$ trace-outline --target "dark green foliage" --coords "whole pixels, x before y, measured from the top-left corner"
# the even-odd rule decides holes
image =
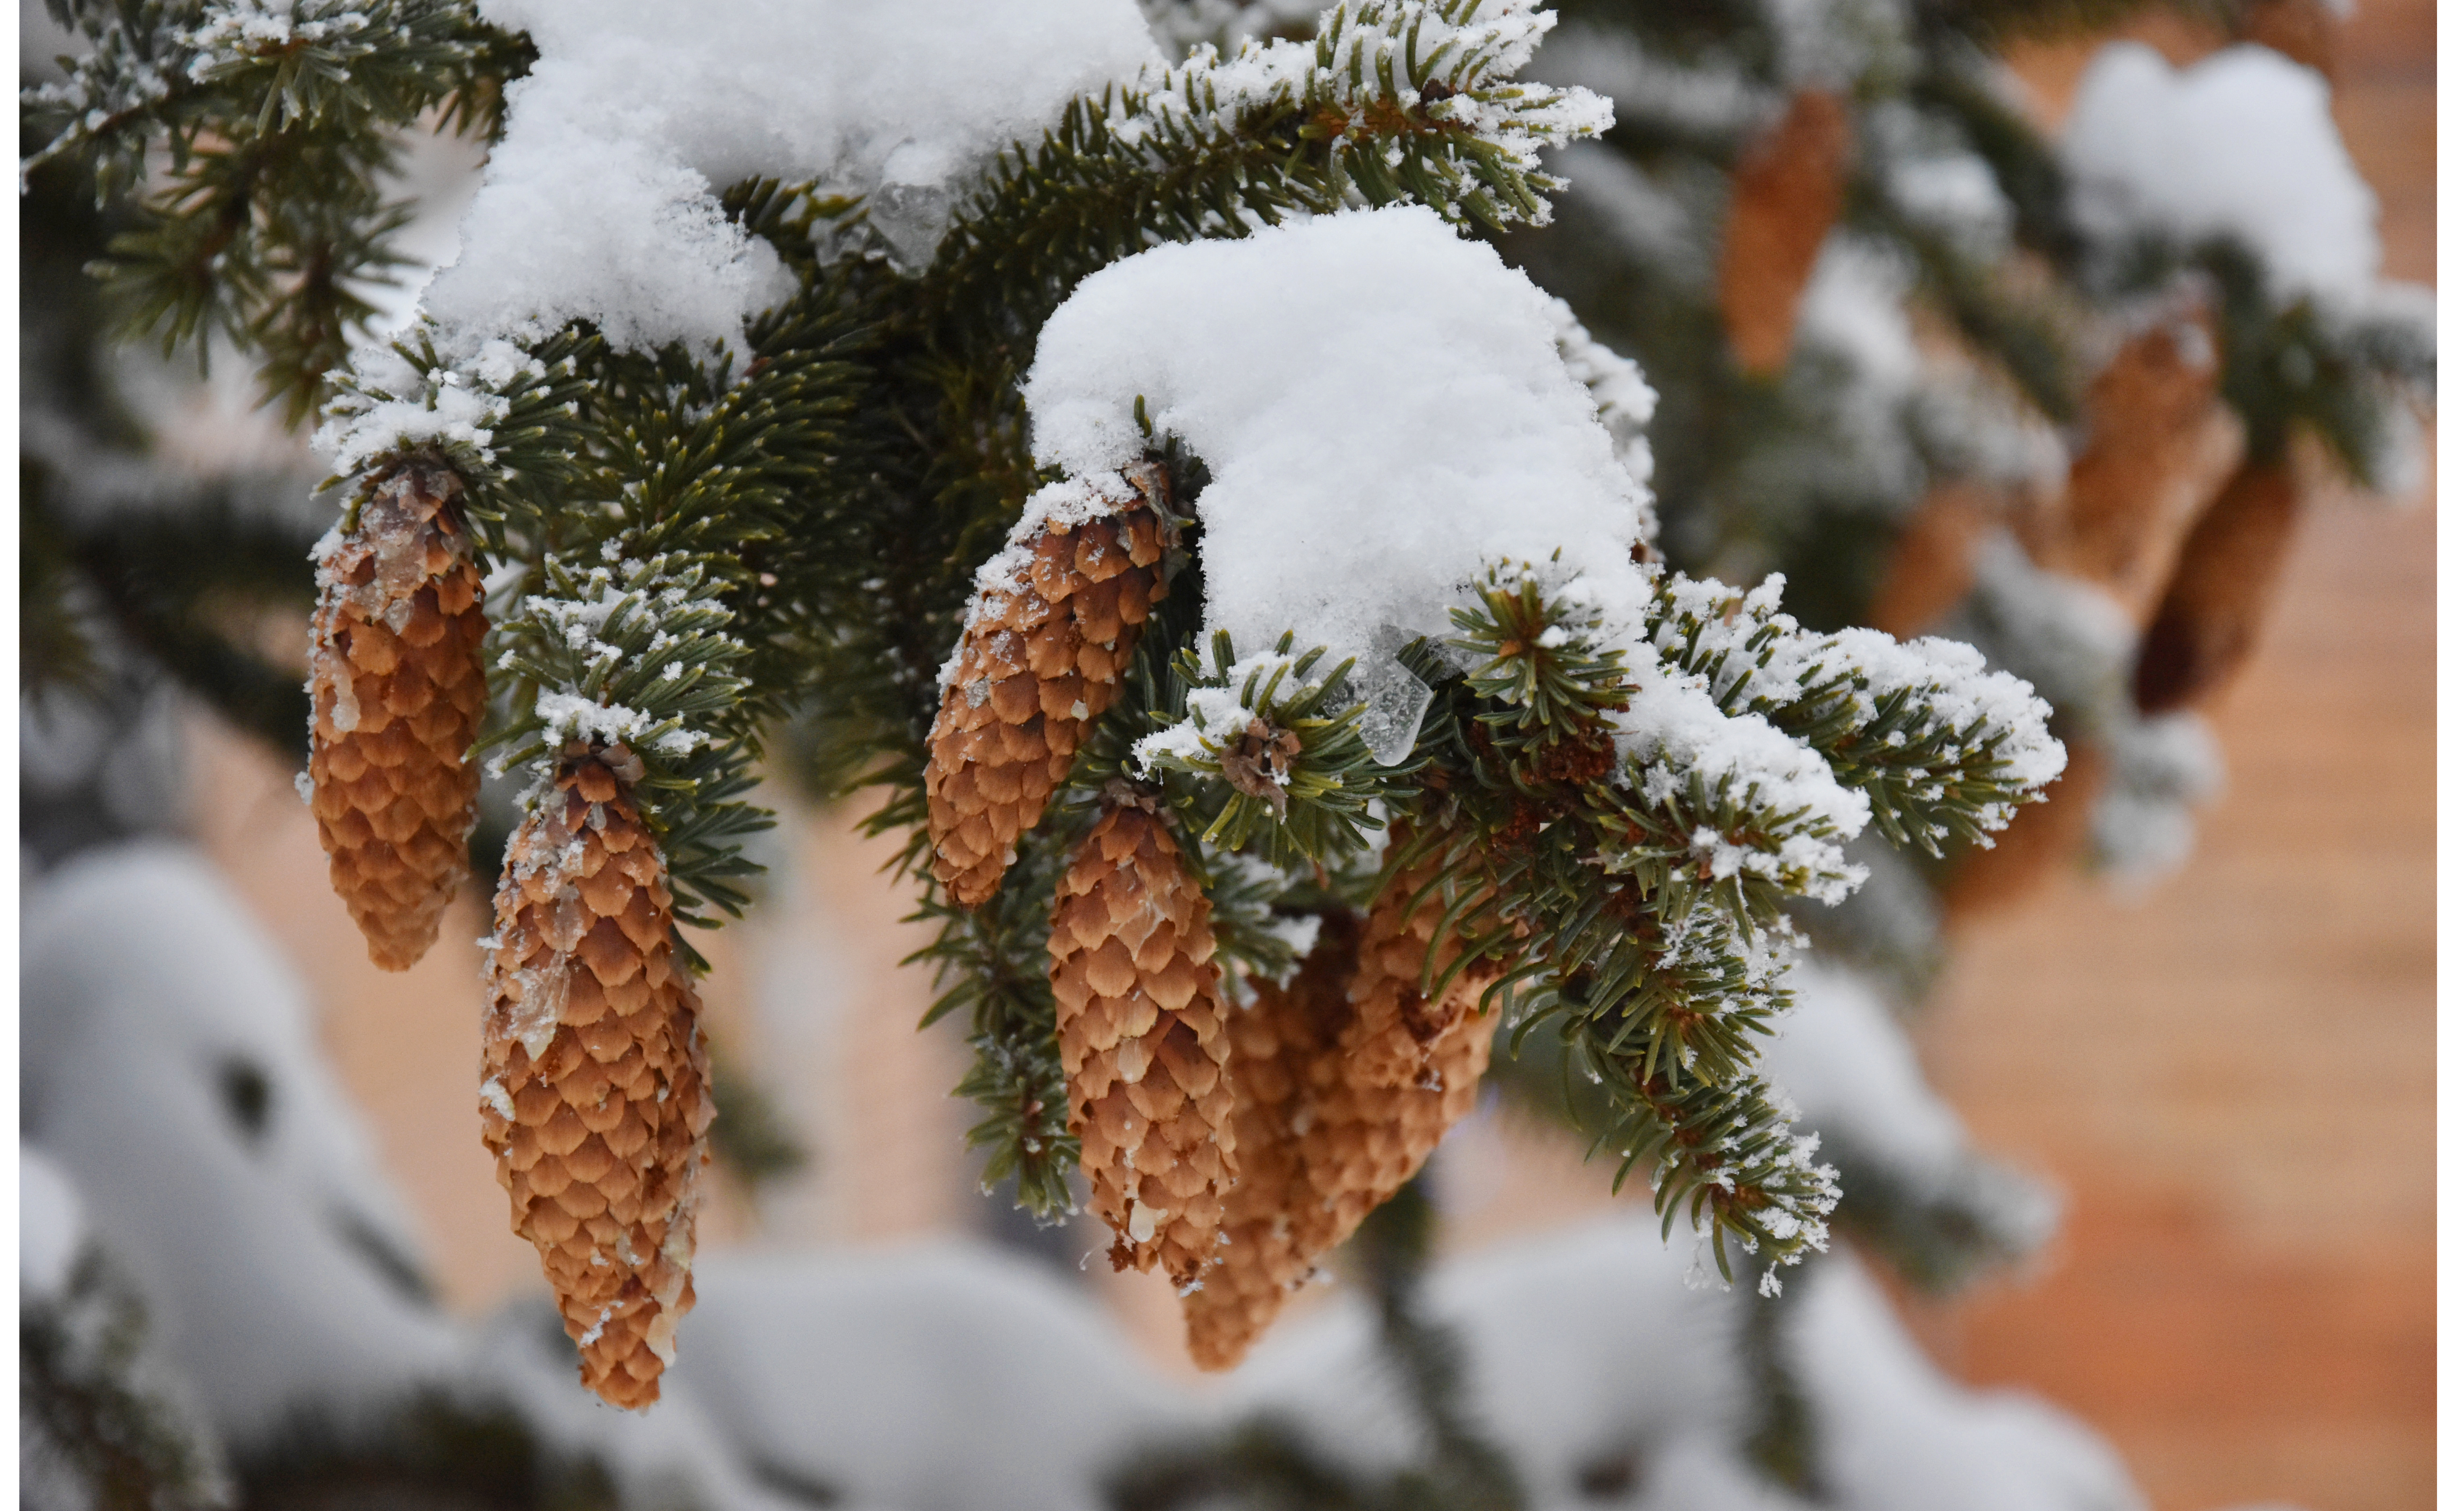
[[[1060,1062],[1045,944],[1051,893],[1065,854],[1047,826],[1030,834],[993,900],[973,912],[930,894],[919,916],[941,925],[935,942],[909,959],[932,962],[940,991],[922,1024],[963,1011],[976,1062],[957,1090],[987,1113],[967,1134],[968,1147],[991,1150],[981,1179],[987,1192],[1004,1180],[1015,1180],[1019,1204],[1043,1222],[1058,1221],[1076,1209],[1067,1180],[1078,1162],[1078,1141],[1067,1127],[1068,1098]]]
[[[921,859],[923,753],[978,566],[1000,547],[1037,485],[1020,383],[1044,319],[1089,274],[1158,242],[1241,236],[1292,215],[1410,201],[1486,234],[1549,219],[1537,148],[1595,134],[1605,122],[1581,95],[1516,80],[1512,33],[1465,29],[1473,0],[1419,11],[1373,0],[1322,16],[1312,37],[1226,61],[1211,52],[1070,106],[1052,129],[1000,155],[929,258],[904,255],[857,205],[764,178],[729,187],[721,209],[776,251],[796,291],[749,325],[743,350],[616,350],[586,325],[490,343],[423,326],[336,369],[403,212],[376,187],[403,132],[430,113],[483,137],[529,48],[447,0],[391,0],[359,11],[312,3],[280,40],[195,38],[203,9],[156,5],[77,12],[98,50],[68,87],[28,96],[29,120],[123,223],[107,274],[136,327],[175,347],[219,330],[253,353],[296,417],[329,382],[345,508],[405,461],[451,466],[493,581],[489,749],[537,777],[578,742],[621,754],[691,923],[742,907],[754,772],[789,718],[825,791],[881,787],[874,829],[909,831],[905,868]],[[1650,608],[1658,667],[1635,666],[1521,567],[1496,563],[1449,640],[1405,652],[1435,696],[1414,750],[1392,768],[1370,758],[1351,670],[1293,642],[1250,664],[1199,638],[1203,539],[1185,516],[1123,698],[1098,723],[992,903],[968,912],[927,891],[940,994],[926,1020],[962,1015],[978,1062],[959,1090],[983,1110],[969,1139],[1040,1216],[1067,1210],[1068,1138],[1044,949],[1052,884],[1101,792],[1125,779],[1158,797],[1217,904],[1228,961],[1273,976],[1310,912],[1363,903],[1378,879],[1431,857],[1459,959],[1423,987],[1475,967],[1520,1035],[1549,1034],[1604,1094],[1589,1130],[1676,1220],[1779,1263],[1819,1244],[1834,1188],[1752,1075],[1758,1041],[1785,1002],[1786,903],[1845,890],[1836,815],[1636,750],[1615,719],[1666,669],[1811,745],[1894,840],[1928,850],[1995,826],[2024,789],[1986,724],[1941,713],[1934,686],[1871,672],[1850,649],[1670,575]],[[1775,383],[1736,372],[1709,303],[1727,170],[1762,105],[1779,100],[1785,50],[1766,9],[1738,0],[1579,6],[1583,20],[1683,61],[1735,71],[1751,107],[1700,131],[1639,118],[1596,158],[1670,201],[1685,235],[1605,271],[1541,232],[1509,243],[1611,340],[1641,355],[1667,399],[1655,438],[1673,558],[1872,563],[1924,466],[1830,465],[1854,431],[1841,375],[1809,361]],[[2058,414],[2073,377],[2045,310],[1974,244],[1895,210],[1877,169],[1851,196],[1851,221],[1910,253],[1922,295],[2038,405]],[[1995,108],[1973,27],[1921,19],[1850,92],[1917,100],[2034,193],[2022,239],[2060,244],[2057,180]],[[1152,439],[1183,516],[1206,476],[1168,435]],[[167,143],[168,176],[140,195],[130,168],[144,142]],[[1368,859],[1379,818],[1406,820],[1413,843]],[[153,646],[187,677],[212,669]]]
[[[1008,152],[942,243],[928,280],[935,304],[957,327],[1023,343],[1081,277],[1155,242],[1240,235],[1295,213],[1327,213],[1349,202],[1426,204],[1487,228],[1544,218],[1541,196],[1557,182],[1535,169],[1530,147],[1573,134],[1554,115],[1560,93],[1503,77],[1494,46],[1420,45],[1421,17],[1386,0],[1362,0],[1326,11],[1311,42],[1264,45],[1312,48],[1316,68],[1297,90],[1284,85],[1263,96],[1236,97],[1206,54],[1196,55],[1152,95],[1130,89],[1073,104],[1042,142]],[[1469,19],[1478,0],[1441,0],[1428,19],[1450,29]],[[1364,65],[1393,39],[1405,41],[1400,75]],[[1482,108],[1504,112],[1508,125],[1483,129],[1471,113]]]
[[[386,198],[380,182],[399,162],[398,137],[436,111],[441,128],[493,135],[503,84],[529,66],[528,42],[481,24],[467,0],[378,0],[371,4],[311,0],[291,13],[282,35],[244,33],[235,16],[210,17],[203,0],[54,4],[54,18],[83,33],[92,51],[71,62],[68,81],[25,92],[22,118],[47,143],[29,160],[73,162],[90,182],[97,204],[127,199],[132,217],[99,266],[125,333],[158,340],[166,354],[219,332],[258,356],[264,391],[297,420],[312,411],[323,375],[345,356],[374,312],[364,294],[405,263],[390,246],[411,207]],[[165,153],[168,170],[148,179],[146,154]]]
[[[279,664],[260,646],[265,616],[303,617],[314,594],[307,554],[314,533],[269,511],[250,495],[270,485],[245,481],[176,487],[172,499],[120,506],[74,496],[75,483],[43,458],[21,455],[21,668],[26,689],[39,695],[94,695],[107,662],[132,651],[170,675],[237,726],[295,761],[300,757],[309,708],[298,667]],[[117,459],[95,453],[97,468],[114,466]]]
[[[340,1504],[418,1503],[476,1511],[613,1511],[623,1503],[610,1472],[596,1457],[552,1445],[511,1403],[429,1390],[414,1394],[367,1423],[350,1422],[309,1407],[296,1411],[275,1431],[233,1456],[245,1511],[303,1511]]]
[[[1207,847],[1253,852],[1271,865],[1297,867],[1336,861],[1362,847],[1371,827],[1370,804],[1409,775],[1376,767],[1359,733],[1360,703],[1347,703],[1349,661],[1325,668],[1323,646],[1294,655],[1288,633],[1269,656],[1236,665],[1229,635],[1218,632],[1202,664],[1195,646],[1182,650],[1173,665],[1173,674],[1191,693],[1229,694],[1239,709],[1196,726],[1185,747],[1156,749],[1146,771],[1177,772],[1195,778],[1178,803],[1181,821]],[[1148,708],[1150,725],[1163,729],[1181,722],[1185,709],[1165,705]]]
[[[1985,1275],[2003,1270],[2028,1256],[2045,1236],[2037,1214],[2045,1198],[2022,1175],[1978,1159],[1929,1181],[1917,1181],[1886,1161],[1864,1157],[1852,1141],[1826,1140],[1826,1150],[1840,1165],[1844,1195],[1835,1220],[1858,1245],[1919,1290],[1938,1297],[1955,1294]]]
[[[138,1296],[90,1244],[77,1259],[58,1295],[26,1298],[21,1308],[21,1485],[31,1492],[42,1486],[81,1487],[96,1511],[184,1511],[231,1503],[216,1447],[172,1405],[141,1358],[146,1324]],[[73,1492],[62,1503],[78,1503]]]
[[[1743,1456],[1771,1480],[1817,1504],[1827,1500],[1820,1473],[1820,1424],[1799,1378],[1795,1358],[1795,1331],[1806,1292],[1802,1279],[1797,1286],[1745,1307],[1742,1327],[1743,1358],[1751,1403]]]
[[[770,1182],[796,1173],[806,1166],[810,1160],[792,1125],[762,1082],[751,1074],[732,1056],[713,1048],[711,1092],[716,1114],[711,1127],[712,1155],[747,1188],[757,1193]]]

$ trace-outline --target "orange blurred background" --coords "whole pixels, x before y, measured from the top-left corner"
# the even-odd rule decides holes
[[[2053,1176],[2071,1204],[2064,1233],[2028,1273],[1955,1303],[1910,1303],[1910,1323],[1946,1367],[1971,1383],[2023,1385],[2079,1413],[2118,1445],[2160,1511],[2196,1511],[2264,1499],[2326,1511],[2389,1511],[2431,1504],[2433,1470],[2433,515],[2424,500],[2404,511],[2355,502],[2312,513],[2256,665],[2212,713],[2232,775],[2187,869],[2136,899],[2067,877],[2007,913],[1964,926],[1920,1037],[1930,1068],[1988,1148]],[[962,1068],[955,1033],[913,1034],[928,984],[895,961],[922,939],[874,868],[886,852],[849,837],[847,814],[788,813],[757,917],[702,944],[718,965],[708,991],[718,1049],[759,1072],[816,1157],[808,1172],[759,1198],[727,1191],[706,1219],[706,1242],[849,1242],[985,1228],[993,1218],[957,1154],[965,1110],[946,1095]],[[312,821],[271,757],[196,714],[195,828],[308,976],[330,1045],[429,1237],[435,1276],[450,1304],[473,1313],[540,1281],[531,1249],[514,1236],[473,1115],[481,909],[466,895],[436,952],[405,976],[377,973],[324,878]],[[2431,0],[2365,0],[2347,35],[2336,109],[2360,169],[2380,193],[2388,275],[2431,282],[2434,247],[2434,13]],[[1605,1172],[1582,1170],[1563,1142],[1484,1121],[1456,1159],[1450,1241],[1462,1248],[1571,1220],[1607,1203]],[[1180,1369],[1175,1304],[1162,1279],[1090,1275],[1160,1366]],[[2092,44],[2064,44],[2013,56],[2050,121],[2057,120]],[[2132,29],[2183,61],[2215,44],[2170,21]]]

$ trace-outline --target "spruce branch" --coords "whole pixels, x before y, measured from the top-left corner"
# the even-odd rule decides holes
[[[745,801],[759,747],[745,709],[747,646],[729,632],[736,616],[714,595],[705,561],[681,553],[628,557],[626,540],[610,538],[588,564],[551,555],[541,561],[542,591],[525,597],[516,614],[493,629],[492,667],[510,682],[511,715],[483,740],[496,773],[526,766],[538,777],[528,803],[551,787],[557,765],[573,746],[610,753],[665,853],[679,920],[708,929],[717,921],[686,902],[738,915],[748,896],[737,883],[756,869],[740,853],[744,838],[775,822],[771,814]]]
[[[1160,726],[1135,742],[1131,760],[1139,777],[1174,772],[1196,779],[1177,803],[1183,821],[1207,846],[1255,853],[1271,865],[1305,868],[1332,862],[1362,847],[1374,823],[1370,804],[1393,792],[1409,771],[1378,767],[1358,732],[1363,704],[1348,701],[1349,659],[1327,668],[1324,646],[1296,653],[1287,632],[1271,651],[1235,660],[1230,635],[1219,631],[1209,644],[1206,663],[1192,646],[1173,660],[1173,674],[1186,689],[1176,710],[1155,710],[1149,718]]]
[[[1749,593],[1661,571],[1655,579],[1654,642],[1671,667],[1701,680],[1724,712],[1760,716],[1822,756],[1844,787],[1865,795],[1877,825],[1894,843],[1939,856],[1944,841],[1983,842],[2061,770],[2062,749],[2046,731],[2051,709],[2009,673],[1990,672],[1974,648],[1937,639],[1899,645],[1878,631],[1853,628],[1825,636],[1808,633],[1778,609],[1782,580],[1775,577]]]
[[[967,1133],[967,1147],[990,1150],[981,1180],[988,1193],[1003,1180],[1015,1181],[1016,1204],[1043,1222],[1055,1222],[1077,1209],[1067,1180],[1079,1159],[1079,1142],[1067,1126],[1068,1098],[1056,1031],[1056,1009],[1047,972],[1050,897],[1067,850],[1049,823],[1026,836],[1021,855],[990,903],[975,910],[955,907],[928,879],[925,902],[913,918],[938,924],[936,939],[901,963],[930,962],[938,993],[918,1026],[964,1012],[975,1062],[953,1093],[974,1101],[985,1115]]]
[[[159,340],[167,353],[220,333],[259,357],[261,383],[295,424],[312,411],[323,377],[363,334],[376,312],[366,294],[408,263],[391,246],[413,208],[385,196],[382,184],[397,165],[399,137],[436,111],[441,129],[493,133],[503,82],[528,67],[528,43],[481,23],[468,0],[312,0],[280,8],[253,0],[73,7],[63,13],[93,44],[64,80],[22,92],[21,121],[46,142],[25,162],[26,171],[56,159],[76,162],[92,177],[99,204],[135,196],[135,221],[98,265],[126,333]],[[148,153],[160,142],[166,166],[148,188]]]
[[[1240,235],[1292,215],[1408,200],[1430,206],[1451,220],[1494,230],[1515,222],[1546,223],[1546,196],[1563,184],[1539,168],[1538,148],[1600,134],[1612,120],[1607,102],[1587,92],[1513,81],[1554,17],[1531,0],[1369,0],[1325,11],[1311,41],[1252,40],[1228,58],[1202,44],[1183,63],[1071,106],[1041,142],[1010,148],[942,242],[928,278],[936,303],[959,321],[1031,337],[1045,316],[1085,274],[1157,241]]]

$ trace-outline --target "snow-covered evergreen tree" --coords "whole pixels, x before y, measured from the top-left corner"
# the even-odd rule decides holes
[[[1085,1200],[1114,1229],[1113,1262],[1172,1275],[1201,1363],[1239,1360],[1297,1281],[1354,1233],[1423,1442],[1385,1470],[1265,1419],[1120,1467],[1121,1503],[1308,1493],[1323,1503],[1507,1503],[1554,1496],[1547,1453],[1465,1412],[1490,1396],[1421,1282],[1418,1170],[1487,1076],[1529,1092],[1650,1195],[1683,1274],[1749,1279],[1695,1355],[1701,1486],[1630,1481],[1604,1498],[1912,1505],[1961,1482],[1876,1470],[1853,1422],[1911,1435],[1928,1385],[1860,1403],[1849,1339],[1889,1331],[1850,1268],[1785,1284],[1842,1227],[1908,1279],[1946,1286],[2042,1236],[2046,1199],[1981,1157],[1918,1077],[1885,1002],[1922,980],[1942,903],[1994,891],[1982,855],[2084,748],[2102,789],[2085,830],[2117,862],[2173,853],[2208,760],[2187,714],[2239,661],[2300,496],[2324,468],[2390,487],[2431,360],[2419,312],[2387,289],[2315,74],[2252,46],[2183,73],[2126,50],[2101,59],[2061,142],[2029,127],[1991,57],[1997,35],[2086,19],[2073,6],[1793,0],[1536,9],[1531,0],[1367,0],[1320,12],[1218,4],[572,6],[532,0],[55,5],[88,50],[26,98],[29,186],[86,241],[121,333],[240,348],[294,420],[315,415],[339,521],[317,547],[308,707],[209,626],[217,580],[172,531],[281,550],[230,510],[105,529],[66,480],[40,501],[30,623],[65,674],[100,607],[124,648],[312,740],[301,788],[378,964],[415,961],[462,877],[485,768],[519,792],[497,884],[479,1121],[596,1391],[645,1406],[671,1367],[722,1397],[764,1340],[694,1365],[693,1220],[713,1111],[687,933],[743,909],[761,774],[791,748],[898,833],[938,929],[939,1018],[964,1024],[988,1178],[1047,1219]],[[371,288],[400,265],[402,142],[433,130],[485,144],[485,177],[407,326],[374,338]],[[2060,1447],[2036,1504],[2112,1503],[2114,1478]],[[98,398],[44,459],[64,473],[111,437]],[[2263,127],[2279,171],[2254,182],[2234,155]]]

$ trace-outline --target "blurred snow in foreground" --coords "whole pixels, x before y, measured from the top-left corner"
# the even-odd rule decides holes
[[[833,1503],[887,1507],[1097,1507],[1109,1478],[1138,1454],[1270,1413],[1334,1462],[1370,1471],[1416,1453],[1417,1421],[1379,1353],[1370,1308],[1351,1295],[1272,1336],[1244,1369],[1203,1390],[1155,1374],[1089,1298],[1060,1273],[979,1242],[940,1242],[869,1251],[719,1253],[703,1261],[669,1400],[640,1418],[600,1408],[580,1390],[551,1317],[523,1305],[481,1325],[452,1320],[426,1299],[406,1212],[317,1045],[304,987],[213,870],[188,850],[150,844],[94,854],[29,887],[23,965],[27,1148],[21,1273],[36,1297],[89,1242],[129,1276],[145,1302],[151,1348],[193,1391],[208,1428],[239,1455],[307,1410],[341,1425],[376,1423],[423,1390],[515,1412],[543,1441],[601,1458],[629,1505],[685,1498],[711,1510]],[[1758,1478],[1739,1453],[1749,1394],[1739,1330],[1751,1297],[1687,1288],[1690,1256],[1639,1212],[1439,1266],[1425,1303],[1462,1340],[1477,1419],[1512,1458],[1535,1508],[1608,1505],[1707,1511],[1807,1505]],[[1931,1367],[1855,1260],[1840,1254],[1792,1283],[1790,1349],[1820,1429],[1817,1473],[1835,1506],[1876,1511],[2124,1511],[2142,1504],[2114,1455],[2070,1419],[2025,1396],[1967,1391]]]

